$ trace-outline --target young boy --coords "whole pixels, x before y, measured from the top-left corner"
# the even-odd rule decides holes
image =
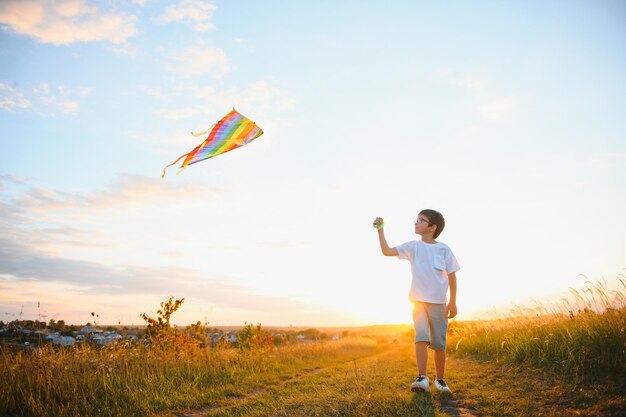
[[[457,316],[456,298],[457,282],[455,273],[461,268],[448,245],[435,240],[445,228],[445,221],[441,213],[434,210],[427,209],[420,212],[415,222],[415,233],[421,236],[421,240],[408,242],[393,248],[388,247],[383,228],[383,218],[377,217],[373,225],[378,231],[379,241],[382,253],[386,256],[396,256],[400,259],[406,259],[411,262],[412,280],[409,298],[413,305],[413,317],[415,333],[415,348],[418,376],[411,385],[411,390],[429,392],[429,382],[426,372],[428,355],[427,346],[434,350],[436,377],[434,385],[436,390],[450,393],[450,389],[444,379],[446,338],[448,319]],[[450,290],[450,300],[446,301],[448,286]]]

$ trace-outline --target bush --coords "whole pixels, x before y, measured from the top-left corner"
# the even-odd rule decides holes
[[[262,326],[259,322],[256,327],[251,324],[245,323],[244,327],[239,332],[237,336],[237,347],[240,352],[255,350],[262,350],[270,348],[274,346],[274,338],[271,333],[262,329]]]

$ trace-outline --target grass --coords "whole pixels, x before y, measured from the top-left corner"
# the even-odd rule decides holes
[[[207,349],[183,337],[173,344],[152,345],[121,344],[99,349],[88,346],[58,349],[45,347],[37,351],[17,351],[0,346],[0,415],[31,416],[240,416],[352,416],[509,416],[626,416],[626,336],[625,279],[620,279],[622,289],[609,291],[603,282],[589,282],[583,290],[572,290],[572,297],[553,307],[518,308],[515,314],[492,320],[451,323],[448,344],[447,376],[455,397],[412,393],[407,389],[416,371],[410,326],[361,328],[369,337],[350,337],[337,342],[308,343],[245,351],[229,348]],[[432,378],[433,359],[431,354],[429,369]]]
[[[0,380],[4,381],[0,395],[0,414],[22,416],[142,416],[170,410],[190,409],[208,404],[219,404],[229,399],[293,376],[309,369],[372,354],[378,350],[377,344],[369,339],[350,338],[339,342],[300,344],[267,350],[240,353],[233,349],[212,350],[191,345],[177,345],[175,349],[118,345],[112,348],[98,349],[86,346],[80,348],[58,349],[45,347],[34,353],[0,351]]]
[[[504,361],[523,366],[545,369],[573,379],[576,384],[604,383],[624,393],[626,384],[626,311],[624,292],[626,281],[620,276],[621,290],[608,291],[605,281],[588,282],[583,290],[571,290],[572,299],[564,299],[551,309],[541,305],[534,308],[518,308],[514,314],[500,319],[460,323],[451,326],[448,347],[452,352],[500,362]]]

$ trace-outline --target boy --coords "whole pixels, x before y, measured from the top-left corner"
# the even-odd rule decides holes
[[[445,228],[445,220],[441,214],[434,210],[427,209],[420,212],[415,223],[415,233],[421,236],[421,241],[410,241],[393,248],[388,247],[383,228],[383,218],[377,217],[373,225],[378,231],[379,241],[382,253],[386,256],[396,256],[400,259],[406,259],[411,262],[412,280],[409,298],[413,305],[413,317],[415,333],[415,348],[418,376],[411,385],[411,391],[429,392],[429,382],[426,372],[428,355],[427,346],[434,350],[436,377],[434,385],[437,391],[450,393],[450,389],[444,379],[446,338],[448,319],[457,316],[456,298],[457,282],[455,274],[460,268],[449,246],[435,240]],[[446,295],[449,286],[450,298],[446,305]]]

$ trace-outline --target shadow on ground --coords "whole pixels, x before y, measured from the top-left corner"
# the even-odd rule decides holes
[[[461,401],[450,394],[440,394],[434,398],[428,393],[416,393],[411,400],[411,405],[419,411],[419,417],[435,417],[435,410],[436,408],[447,416],[454,417],[475,417],[473,410],[460,406]]]

